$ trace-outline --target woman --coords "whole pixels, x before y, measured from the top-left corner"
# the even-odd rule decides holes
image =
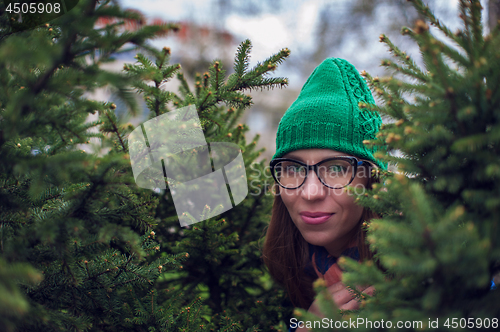
[[[378,113],[360,109],[359,104],[375,104],[367,85],[354,67],[346,61],[338,58],[328,58],[315,69],[304,85],[297,99],[285,113],[279,124],[276,141],[276,152],[271,163],[272,174],[276,181],[276,192],[271,221],[267,231],[263,254],[264,261],[273,277],[285,286],[293,304],[319,314],[315,304],[312,283],[317,278],[324,278],[335,302],[340,309],[353,310],[359,307],[358,302],[341,282],[341,271],[336,262],[339,256],[344,255],[359,260],[370,259],[372,255],[365,241],[365,233],[360,226],[374,217],[373,213],[355,203],[355,197],[344,190],[346,186],[354,187],[358,193],[370,188],[373,181],[371,169],[379,167],[386,170],[386,165],[374,158],[373,151],[362,141],[374,139],[382,122]],[[361,289],[368,294],[373,293],[373,287]]]

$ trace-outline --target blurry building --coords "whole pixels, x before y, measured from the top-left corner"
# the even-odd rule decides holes
[[[233,71],[232,67],[237,48],[241,41],[236,39],[231,33],[214,27],[200,25],[190,22],[177,22],[179,28],[177,32],[170,32],[155,41],[155,46],[161,48],[165,46],[171,48],[171,64],[180,63],[184,74],[193,89],[194,87],[193,79],[196,73],[204,73],[214,59],[220,60],[229,75]],[[275,142],[276,128],[283,113],[299,93],[287,88],[273,90],[251,91],[254,105],[245,112],[240,122],[248,125],[250,130],[247,134],[247,143],[251,141],[257,133],[261,135],[257,147],[266,149],[262,157],[269,161],[275,150]],[[91,99],[114,102],[117,106],[115,111],[120,121],[129,122],[136,126],[148,119],[148,111],[141,95],[137,94],[137,101],[141,108],[141,113],[134,117],[126,117],[129,113],[125,103],[121,102],[110,88],[102,88],[87,97]],[[138,51],[131,51],[114,55],[115,61],[111,63],[105,63],[101,67],[113,71],[122,71],[125,63],[136,63],[134,57]],[[127,20],[121,29],[133,31],[146,24],[164,24],[168,23],[157,19],[148,19],[142,17],[138,20]],[[170,91],[178,92],[179,82],[174,78],[165,84],[163,88]],[[89,145],[95,144],[99,145],[99,139],[92,138],[91,144],[82,146],[86,151],[93,150]],[[113,22],[103,17],[97,24],[103,26]],[[97,120],[97,114],[89,116],[89,121]]]

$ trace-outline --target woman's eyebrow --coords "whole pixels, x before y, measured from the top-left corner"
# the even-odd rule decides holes
[[[292,155],[293,156],[287,156],[286,158],[292,159],[304,162],[304,160],[300,157]]]
[[[292,159],[306,163],[306,161],[302,158],[298,156],[292,155],[288,156],[285,158]],[[340,155],[326,156],[325,156],[317,161],[319,162],[324,160],[341,156],[345,156],[345,154]]]

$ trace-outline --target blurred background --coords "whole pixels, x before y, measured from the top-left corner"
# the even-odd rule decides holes
[[[261,135],[257,145],[266,149],[262,157],[269,161],[275,151],[275,134],[280,118],[298,95],[300,89],[313,69],[327,57],[340,57],[348,60],[360,71],[365,70],[373,76],[391,75],[380,66],[381,59],[391,57],[383,43],[379,43],[379,35],[384,33],[398,46],[419,61],[419,56],[416,45],[400,34],[402,26],[413,27],[415,21],[419,18],[418,14],[406,0],[185,0],[116,0],[122,7],[141,11],[148,23],[161,22],[177,23],[180,28],[178,32],[152,41],[157,48],[169,47],[172,52],[172,63],[180,63],[188,79],[206,71],[209,63],[217,57],[231,74],[233,61],[238,45],[247,38],[253,43],[251,66],[284,48],[291,49],[291,56],[274,72],[273,76],[289,77],[289,86],[281,89],[248,92],[253,96],[254,104],[240,121],[251,127],[246,140],[252,140],[256,134]],[[442,21],[453,31],[460,27],[461,22],[458,16],[458,0],[427,0],[427,4]],[[116,63],[112,64],[114,69],[121,70],[124,62],[133,64],[135,52],[118,54]],[[147,113],[128,121],[136,125],[146,120]],[[485,9],[483,19],[486,27],[489,0],[481,0]],[[104,90],[97,98],[108,100],[116,100]],[[174,80],[164,88],[176,92],[178,83]],[[127,114],[123,105],[118,105],[117,113]]]

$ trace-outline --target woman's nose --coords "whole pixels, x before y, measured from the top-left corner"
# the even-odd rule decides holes
[[[326,195],[327,189],[321,182],[318,177],[314,171],[310,171],[307,176],[305,182],[300,189],[301,189],[301,195],[306,199],[310,200],[318,198],[322,198]]]

